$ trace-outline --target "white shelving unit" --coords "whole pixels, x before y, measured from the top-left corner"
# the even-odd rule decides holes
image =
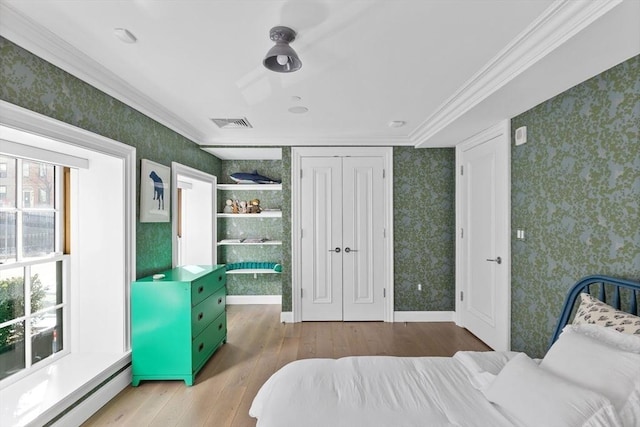
[[[282,245],[282,241],[270,240],[269,241],[261,242],[254,243],[254,242],[249,243],[239,242],[225,242],[221,241],[217,243],[220,246],[253,246],[274,245]]]
[[[280,274],[280,272],[275,271],[272,269],[238,269],[236,270],[228,270],[227,269],[226,274],[275,274]]]
[[[221,191],[252,191],[256,192],[267,191],[282,191],[282,184],[235,184],[218,184],[217,189]],[[242,218],[243,220],[255,220],[261,218],[282,218],[282,210],[267,210],[257,214],[244,214],[222,213],[217,213],[217,218],[231,218],[229,219]],[[226,273],[230,275],[253,275],[256,279],[258,274],[281,274],[273,269],[238,269],[236,270],[228,270]],[[268,240],[263,242],[248,243],[240,242],[217,242],[217,246],[275,246],[282,245],[282,241],[278,240]]]
[[[282,190],[282,184],[218,184],[217,187],[218,190],[224,190],[255,191],[263,191],[267,190],[278,191]]]
[[[260,213],[244,214],[222,213],[218,213],[217,216],[219,218],[244,218],[248,219],[267,218],[265,217],[272,218],[278,218],[282,217],[282,211],[264,211]]]

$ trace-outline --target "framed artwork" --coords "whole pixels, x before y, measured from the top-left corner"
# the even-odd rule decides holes
[[[169,222],[171,205],[170,198],[170,168],[166,166],[141,158],[140,202],[140,222]]]

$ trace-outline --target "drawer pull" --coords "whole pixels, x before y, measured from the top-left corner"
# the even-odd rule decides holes
[[[200,343],[199,347],[198,348],[198,352],[201,352],[202,351],[204,347],[204,343]]]
[[[221,296],[218,300],[218,304],[222,304],[222,299]]]
[[[221,330],[223,326],[222,322],[221,325],[220,323],[218,329]]]
[[[203,316],[203,313],[202,312],[198,314],[198,321],[202,320]]]
[[[199,286],[198,291],[198,293],[202,293],[204,289],[204,288],[203,286]]]

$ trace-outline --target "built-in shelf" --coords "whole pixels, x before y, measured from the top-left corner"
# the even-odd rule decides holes
[[[265,217],[272,218],[278,218],[282,217],[282,211],[264,211],[257,214],[244,214],[222,213],[218,213],[217,216],[219,218],[265,218]]]
[[[242,242],[218,242],[217,245],[222,246],[229,246],[233,245],[244,246],[248,246],[255,245],[253,246],[264,245],[282,245],[282,241],[272,240],[267,240],[269,241],[261,242],[252,242],[248,243]]]
[[[248,192],[246,199],[261,198],[269,199],[268,205],[274,208],[279,208],[280,193],[268,193],[282,191],[282,184],[278,183],[267,184],[239,183],[217,183],[218,197],[222,199],[229,199],[242,198],[234,192]],[[246,250],[248,255],[258,252],[263,253],[258,259],[271,259],[274,254],[279,254],[279,248],[282,244],[282,240],[267,240],[263,242],[256,241],[250,242],[226,241],[222,239],[216,243],[218,247],[234,246],[234,250],[223,248],[219,249],[223,263],[231,258],[242,258],[239,254]],[[232,218],[224,222],[224,226],[232,226],[244,230],[245,234],[255,233],[256,237],[271,235],[270,232],[252,232],[248,231],[252,225],[234,218],[252,219],[269,218],[282,218],[282,210],[273,210],[267,209],[257,214],[251,213],[229,213],[221,212],[216,214],[217,218]],[[226,271],[227,275],[242,275],[237,277],[233,280],[247,281],[246,275],[252,275],[254,279],[259,279],[259,275],[268,274],[279,274],[281,273],[269,268],[239,268]],[[238,160],[250,160],[255,153],[245,152],[242,158],[242,152],[233,150],[223,154],[237,157]],[[273,155],[275,160],[281,160],[281,150],[277,149],[269,152],[265,151],[259,155],[268,156]],[[257,263],[250,266],[256,267],[260,266],[266,267],[268,263]],[[216,151],[215,155],[223,155],[221,151]],[[229,240],[234,240],[232,236],[227,236]],[[241,249],[250,246],[254,249]],[[221,233],[226,236],[226,231]],[[279,237],[277,234],[272,237]]]
[[[228,270],[227,269],[226,274],[275,274],[279,274],[281,273],[272,269],[237,269],[235,270]]]
[[[251,191],[282,191],[282,184],[218,184],[217,187],[218,190],[228,190]]]

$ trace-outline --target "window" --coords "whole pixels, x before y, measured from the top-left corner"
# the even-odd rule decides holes
[[[7,163],[1,162],[0,165],[0,178],[6,178],[7,176]]]
[[[65,269],[69,258],[61,253],[62,213],[59,208],[62,194],[62,167],[44,163],[27,162],[18,158],[2,157],[9,170],[22,170],[24,174],[7,173],[5,177],[0,177],[0,188],[4,188],[0,206],[0,380],[28,370],[33,366],[64,350],[63,342],[64,326],[63,317],[68,306],[63,296]],[[31,164],[45,173],[29,176],[28,171]],[[9,188],[15,189],[24,196],[18,199],[8,192]],[[37,188],[38,200],[34,200],[34,188]]]
[[[69,230],[69,237],[53,236],[56,253],[61,240],[74,251],[67,255],[25,259],[23,263],[41,264],[62,259],[62,324],[57,324],[55,345],[50,337],[51,348],[59,351],[43,359],[37,353],[32,367],[20,370],[0,381],[1,404],[3,411],[2,425],[48,425],[52,418],[60,416],[58,424],[79,425],[81,414],[94,410],[94,404],[105,404],[112,390],[124,388],[131,359],[129,352],[129,325],[128,289],[135,276],[136,202],[136,149],[15,106],[6,102],[2,107],[7,114],[0,114],[0,134],[11,136],[12,142],[2,140],[2,151],[46,163],[65,166],[61,175],[59,166],[54,168],[55,179],[68,182],[61,192],[57,182],[47,202],[54,205],[56,229],[63,236]],[[13,201],[0,214],[16,216],[15,198],[22,199],[22,187],[16,188],[16,178],[0,182],[7,187],[7,199]],[[22,175],[22,166],[10,158],[8,176]],[[20,262],[4,263],[0,254],[0,271],[23,266]],[[90,389],[110,391],[91,394],[91,399],[77,398]],[[24,347],[46,347],[26,339]],[[52,211],[37,205],[28,212]],[[35,166],[30,175],[40,175]],[[67,216],[67,222],[60,220],[59,215]],[[25,356],[25,365],[34,359]],[[42,306],[39,312],[51,310]],[[49,285],[51,301],[54,293]],[[32,270],[27,278],[39,271]],[[20,226],[13,226],[11,230],[19,230]],[[57,225],[59,221],[65,223],[64,227]],[[53,315],[46,320],[53,323]]]

